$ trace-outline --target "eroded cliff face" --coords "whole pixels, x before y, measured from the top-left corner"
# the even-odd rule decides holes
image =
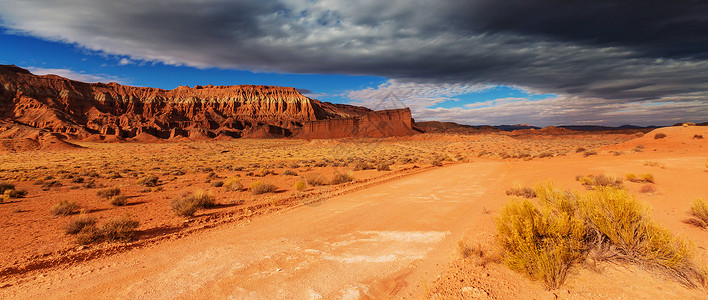
[[[356,117],[337,119],[333,119],[305,122],[301,128],[294,132],[293,136],[299,138],[315,139],[357,137],[384,137],[410,135],[416,133],[412,126],[412,121],[410,108],[401,109],[377,111],[372,112]]]
[[[294,88],[252,85],[179,87],[172,90],[125,86],[114,83],[83,83],[52,75],[38,76],[18,67],[0,65],[0,118],[52,132],[61,133],[74,138],[84,138],[95,135],[131,138],[148,134],[160,138],[213,138],[219,136],[240,137],[244,135],[254,137],[271,137],[288,136],[294,133],[305,132],[310,136],[325,137],[342,136],[326,132],[348,132],[353,130],[337,126],[355,126],[357,134],[368,132],[378,136],[378,130],[368,130],[361,126],[388,127],[372,124],[389,120],[401,121],[398,117],[389,118],[372,116],[356,119],[369,114],[371,110],[361,107],[323,102],[305,97]],[[305,125],[316,121],[343,119],[329,125]],[[392,127],[410,127],[410,113],[408,110],[408,120]],[[386,132],[400,132],[398,128]]]

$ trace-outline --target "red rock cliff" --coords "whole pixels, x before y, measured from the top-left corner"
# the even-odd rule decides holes
[[[377,111],[367,113],[358,117],[313,121],[304,123],[302,127],[294,132],[293,136],[299,138],[317,139],[328,138],[367,137],[381,137],[411,135],[415,133],[412,127],[412,121],[410,108],[401,109]]]
[[[182,136],[199,136],[214,137],[218,135],[237,137],[267,125],[286,135],[313,121],[356,117],[372,112],[367,108],[323,102],[305,97],[294,88],[282,87],[245,85],[235,86],[211,86],[181,87],[171,90],[141,87],[124,86],[116,83],[82,83],[53,75],[37,76],[19,67],[0,65],[0,118],[6,119],[29,126],[65,134],[71,137],[82,138],[93,134],[114,135],[127,138],[146,133],[162,138]],[[307,130],[312,134],[327,135],[317,130],[343,130],[325,126]],[[342,121],[341,125],[348,125],[347,121]]]

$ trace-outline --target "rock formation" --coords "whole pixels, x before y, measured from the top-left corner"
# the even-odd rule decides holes
[[[37,76],[19,67],[0,65],[0,121],[24,125],[78,139],[112,136],[119,139],[152,136],[163,139],[174,138],[188,138],[193,139],[223,137],[249,137],[256,138],[279,137],[328,138],[349,136],[386,136],[412,133],[410,110],[375,112],[363,107],[323,102],[303,96],[295,88],[251,85],[178,87],[172,90],[126,86],[115,83],[85,83],[71,80],[54,75]]]

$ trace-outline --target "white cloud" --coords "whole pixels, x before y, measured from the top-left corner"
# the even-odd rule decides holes
[[[93,74],[89,74],[81,72],[74,71],[70,69],[51,68],[31,67],[26,67],[29,71],[36,75],[46,75],[51,74],[56,75],[78,81],[85,82],[101,82],[105,83],[112,82],[117,82],[125,85],[124,80],[114,76],[99,74],[101,75]]]
[[[134,63],[133,61],[127,58],[121,58],[118,63],[121,66],[132,64]]]
[[[457,96],[473,93],[481,92],[494,87],[493,85],[473,84],[445,84],[419,83],[402,81],[393,79],[381,84],[374,88],[348,91],[340,95],[352,100],[352,104],[365,106],[374,109],[386,109],[408,107],[414,110],[432,106],[443,102],[452,101],[458,101]]]

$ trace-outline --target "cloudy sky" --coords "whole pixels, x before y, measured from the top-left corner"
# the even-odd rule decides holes
[[[39,74],[52,73],[84,81],[108,81],[170,89],[181,85],[212,84],[266,84],[298,87],[309,96],[326,101],[364,105],[372,108],[411,107],[416,120],[454,121],[472,125],[529,123],[538,126],[567,124],[638,125],[665,125],[683,121],[708,122],[708,5],[705,1],[515,0],[450,0],[432,1],[414,0],[362,1],[326,0],[121,0],[0,0],[0,64],[15,64]]]

